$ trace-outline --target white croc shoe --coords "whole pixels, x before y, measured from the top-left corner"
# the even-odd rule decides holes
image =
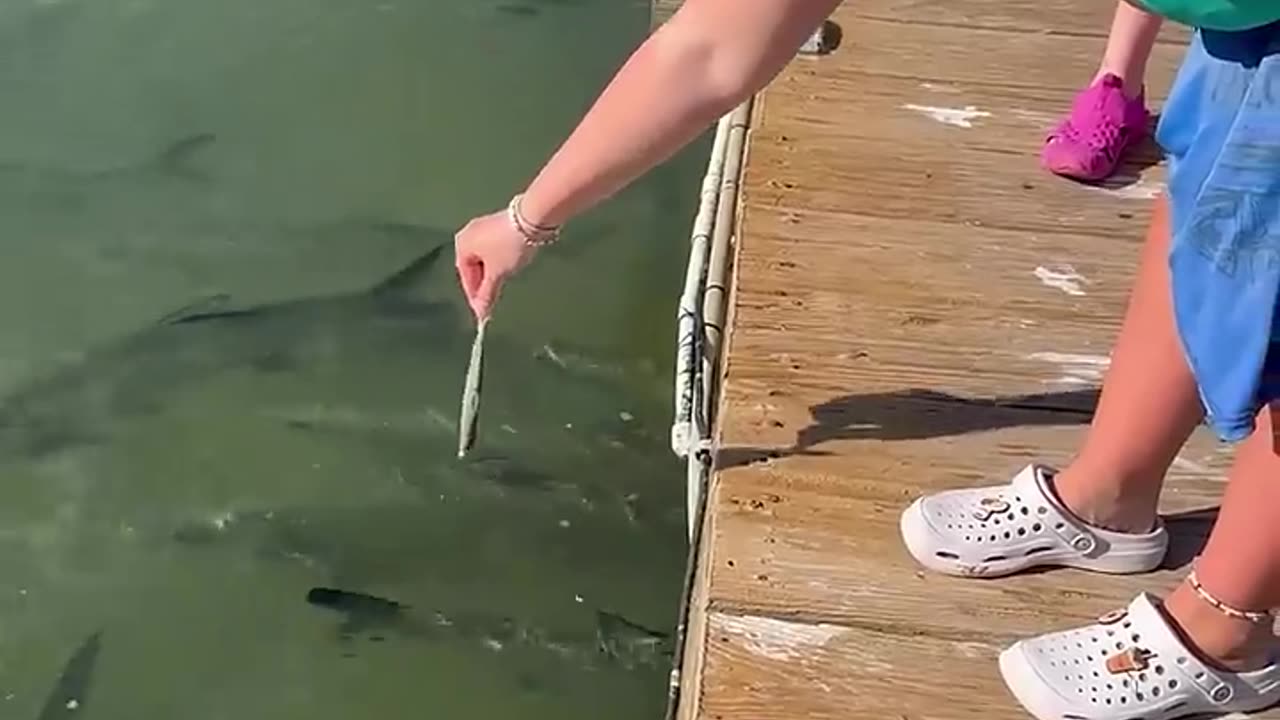
[[[1144,573],[1160,566],[1168,546],[1168,533],[1161,522],[1148,534],[1131,534],[1109,531],[1083,523],[1061,504],[1051,487],[1053,469],[1033,464],[1022,469],[1009,485],[944,491],[917,499],[903,513],[899,526],[907,549],[922,566],[940,573],[971,577],[1000,577],[1040,566],[1063,566],[1114,574]]]
[[[1094,625],[1045,635],[1016,643],[999,655],[999,669],[1009,690],[1028,712],[1039,720],[1170,720],[1194,715],[1217,716],[1261,710],[1280,701],[1280,664],[1274,663],[1254,671],[1236,673],[1213,669],[1197,659],[1180,640],[1151,596],[1142,593],[1126,609],[1107,614]]]

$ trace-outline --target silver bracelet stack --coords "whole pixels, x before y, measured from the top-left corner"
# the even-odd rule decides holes
[[[538,247],[552,244],[560,237],[560,226],[542,226],[531,222],[522,214],[520,205],[524,194],[517,194],[511,200],[508,206],[508,216],[512,225],[524,238],[528,245]]]

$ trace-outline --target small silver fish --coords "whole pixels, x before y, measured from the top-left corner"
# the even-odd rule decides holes
[[[488,318],[479,322],[472,348],[469,365],[464,385],[459,426],[459,442],[458,457],[462,459],[474,444],[477,425],[482,380],[483,344]]]

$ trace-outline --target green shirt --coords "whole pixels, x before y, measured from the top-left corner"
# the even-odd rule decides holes
[[[1280,0],[1136,0],[1148,11],[1191,27],[1223,31],[1237,31],[1255,28],[1280,20]]]

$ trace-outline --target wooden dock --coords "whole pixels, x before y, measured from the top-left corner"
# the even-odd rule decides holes
[[[679,8],[683,4],[683,0],[650,0],[650,10],[651,28],[656,28],[670,18]]]
[[[1175,537],[1167,571],[1140,578],[1112,578],[1066,570],[991,581],[952,579],[922,572],[904,550],[898,535],[898,515],[912,499],[929,490],[1005,481],[1030,460],[1065,464],[1083,435],[1127,296],[1144,229],[1164,174],[1154,148],[1139,154],[1108,187],[1087,187],[1048,175],[1036,163],[1044,134],[1095,70],[1113,9],[1111,2],[858,0],[832,16],[844,34],[833,55],[798,58],[755,102],[743,184],[717,455],[692,590],[678,716],[714,720],[1026,718],[997,675],[996,653],[1014,640],[1085,622],[1126,603],[1139,588],[1163,592],[1181,578],[1208,530],[1229,456],[1205,431],[1198,435],[1178,459],[1164,501]],[[1186,45],[1186,31],[1168,26],[1151,62],[1148,92],[1158,110]]]

